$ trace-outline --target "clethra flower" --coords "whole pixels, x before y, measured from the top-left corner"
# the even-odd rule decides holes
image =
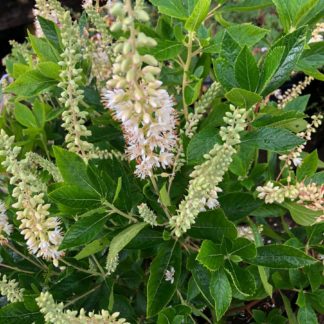
[[[11,234],[13,230],[13,226],[12,225],[8,223],[7,211],[3,202],[0,202],[0,245],[3,245],[7,243],[8,241],[7,237]]]
[[[171,266],[170,270],[165,270],[165,281],[169,281],[172,285],[174,282],[174,277],[175,271],[174,267]]]

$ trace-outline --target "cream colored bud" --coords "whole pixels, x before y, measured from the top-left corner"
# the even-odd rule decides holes
[[[145,61],[145,63],[153,66],[157,66],[158,65],[158,61],[151,55],[147,54],[143,56],[142,59],[144,63]]]
[[[113,23],[110,29],[112,32],[116,32],[121,31],[123,26],[122,23],[118,22],[114,22],[116,23]]]
[[[110,10],[110,14],[117,17],[119,16],[123,16],[125,12],[124,9],[124,5],[120,2],[115,3],[113,6],[112,6]]]
[[[142,9],[136,9],[134,13],[135,13],[135,18],[143,22],[146,22],[150,20],[150,18],[147,12]]]

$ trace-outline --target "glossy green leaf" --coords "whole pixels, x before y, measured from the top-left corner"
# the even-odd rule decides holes
[[[233,245],[230,253],[232,254],[230,255],[236,255],[241,257],[244,259],[250,259],[255,257],[256,255],[256,247],[254,243],[254,242],[242,237],[240,237],[233,241]]]
[[[20,76],[12,83],[6,88],[6,92],[11,92],[19,96],[27,97],[31,97],[39,95],[48,90],[57,84],[57,81],[46,77],[37,70],[31,70],[33,71],[28,71]]]
[[[181,0],[150,0],[150,1],[154,6],[158,7],[159,12],[169,16],[183,20],[187,19],[188,15],[188,14]]]
[[[137,223],[132,225],[131,225],[116,235],[112,240],[109,246],[109,252],[107,258],[108,262],[110,260],[114,260],[118,255],[120,251],[126,247],[128,243],[132,241],[140,232],[142,230],[147,226],[147,223]]]
[[[209,11],[210,3],[211,5],[211,0],[197,0],[196,4],[191,14],[186,21],[185,26],[186,29],[190,31],[196,31],[200,26],[206,17]]]
[[[86,217],[80,219],[71,226],[65,234],[62,242],[60,246],[60,250],[64,250],[70,248],[76,247],[81,245],[86,244],[93,240],[100,234],[107,219],[108,215],[106,214],[98,215],[100,214],[94,214],[94,215]]]
[[[285,202],[281,205],[288,209],[294,221],[298,224],[304,226],[309,226],[314,224],[319,216],[321,216],[322,212],[320,211],[315,211],[298,204],[293,202]]]
[[[224,254],[221,245],[215,243],[209,240],[204,240],[201,245],[199,252],[197,256],[197,261],[208,269],[208,270],[213,271],[218,270],[223,265],[224,261]]]
[[[209,127],[206,127],[192,137],[187,147],[187,160],[190,165],[199,164],[204,161],[204,155],[208,153],[217,143],[221,144],[221,140],[218,134],[217,129],[213,126]]]
[[[57,64],[53,62],[42,62],[37,65],[37,70],[44,76],[51,79],[55,80],[59,80],[60,78],[60,66]]]
[[[104,237],[95,240],[88,244],[74,257],[76,260],[80,260],[95,254],[101,251],[107,246],[108,246],[109,240],[105,235]],[[100,233],[100,228],[99,231]]]
[[[228,260],[225,265],[226,271],[229,275],[235,288],[236,288],[239,293],[245,296],[253,295],[256,289],[256,283],[254,278],[250,271],[249,271],[245,268],[240,267],[240,266],[235,263]]]
[[[236,60],[235,65],[235,77],[239,84],[241,88],[254,92],[258,86],[259,78],[259,70],[255,59],[251,52],[246,45],[241,51]]]
[[[38,312],[31,312],[27,310],[23,302],[18,302],[14,303],[10,303],[5,306],[0,307],[0,323],[13,324],[39,323],[41,323],[42,319],[42,315]]]
[[[14,113],[16,120],[25,127],[38,128],[38,124],[36,119],[33,113],[27,106],[22,104],[18,102],[15,103],[15,108]]]
[[[284,47],[285,49],[280,63],[275,73],[273,73],[271,79],[262,94],[265,95],[279,88],[282,83],[289,78],[291,73],[300,57],[303,51],[305,45],[306,35],[306,31],[307,31],[305,27],[302,27],[286,35],[281,38],[271,47],[270,52],[273,48],[280,47]]]
[[[223,195],[219,197],[220,204],[226,215],[230,220],[234,221],[242,218],[248,215],[259,207],[260,207],[262,203],[254,198],[252,194],[248,193],[240,192],[234,192]],[[235,204],[232,202],[235,201]]]
[[[233,88],[233,89],[226,93],[225,96],[228,100],[234,104],[234,105],[242,107],[249,108],[262,100],[262,97],[256,93],[243,89],[237,88]]]
[[[188,233],[192,237],[202,239],[206,239],[214,241],[221,241],[225,237],[232,239],[235,239],[237,235],[237,231],[234,224],[225,218],[224,212],[220,209],[216,209],[209,211],[200,213]]]
[[[226,29],[235,41],[239,43],[241,46],[245,46],[251,47],[257,43],[262,39],[266,36],[265,35],[269,32],[269,30],[262,28],[261,28],[250,23],[245,23],[241,24],[233,25],[230,26]]]
[[[219,321],[225,313],[229,307],[231,303],[232,299],[232,291],[231,286],[224,269],[220,269],[220,270],[213,272],[211,276],[210,287],[210,293],[214,300],[215,304],[215,309],[217,321]]]
[[[306,177],[310,177],[314,175],[316,172],[318,165],[318,160],[319,162],[317,150],[314,150],[313,152],[309,154],[303,159],[302,163],[297,169],[297,178],[299,182],[303,181]]]
[[[191,105],[192,104],[198,99],[200,92],[203,80],[199,80],[197,81],[193,81],[188,84],[185,88],[184,92],[185,94],[185,100],[187,105]]]
[[[318,324],[317,316],[310,304],[308,304],[303,307],[299,308],[297,315],[297,319],[299,324],[307,323],[308,324]]]
[[[39,23],[46,38],[50,43],[56,50],[61,51],[61,46],[62,48],[60,33],[59,29],[55,23],[40,16],[38,16],[37,19]]]
[[[239,12],[252,11],[262,9],[273,5],[273,2],[270,0],[244,0],[237,3],[230,3],[222,8],[223,11],[230,11]]]
[[[37,55],[41,61],[50,61],[56,63],[59,61],[59,54],[46,39],[36,37],[29,33],[28,37],[30,41],[32,47],[34,51]]]
[[[254,145],[261,149],[277,152],[285,152],[290,150],[299,145],[303,144],[304,140],[298,137],[291,132],[287,130],[282,128],[277,128],[263,127],[255,131],[250,132],[242,136],[242,142],[251,144],[249,145]]]
[[[150,274],[147,286],[147,316],[150,317],[154,316],[169,303],[176,290],[181,272],[181,250],[179,244],[172,240],[171,240],[161,245],[156,256],[150,266]],[[173,282],[165,280],[166,271],[174,271]]]
[[[300,268],[309,265],[313,264],[317,261],[296,248],[285,245],[276,245],[271,245],[261,246],[257,248],[257,257],[249,262],[257,265],[261,265],[266,267],[280,269]]]
[[[92,209],[97,207],[101,205],[101,197],[94,192],[78,186],[74,185],[63,185],[54,190],[49,192],[49,196],[53,201],[57,203],[73,209],[81,209],[79,210],[88,209]]]

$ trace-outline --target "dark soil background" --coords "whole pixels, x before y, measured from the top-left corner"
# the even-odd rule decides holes
[[[34,5],[34,0],[0,0],[0,62],[10,51],[9,40],[15,40],[19,42],[23,42],[26,36],[27,27],[28,28],[32,29],[33,19],[32,9]],[[312,114],[320,111],[324,112],[324,99],[323,84],[319,81],[315,80],[305,89],[303,94],[311,94],[309,109],[306,113]],[[324,141],[322,140],[324,137],[324,125],[322,125],[321,129],[316,133],[308,144],[306,150],[311,151],[317,147],[321,160],[324,160]],[[75,12],[79,12],[81,9],[82,0],[60,0],[64,5],[72,8]],[[283,92],[299,81],[304,79],[303,75],[298,74],[285,84],[282,88]],[[5,72],[4,67],[0,64],[0,76]],[[257,25],[262,25],[262,22],[257,21]]]

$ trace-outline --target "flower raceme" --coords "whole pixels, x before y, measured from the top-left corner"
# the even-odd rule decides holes
[[[190,229],[191,225],[195,223],[195,219],[199,213],[207,208],[212,209],[219,206],[218,199],[218,193],[222,190],[217,186],[222,180],[224,175],[227,171],[232,161],[232,157],[236,151],[233,146],[240,143],[240,138],[239,133],[245,129],[245,121],[247,117],[245,109],[238,109],[231,105],[231,112],[228,112],[224,118],[227,126],[221,127],[220,136],[224,142],[222,145],[216,144],[210,152],[204,156],[205,160],[201,165],[196,166],[194,170],[191,174],[191,179],[189,186],[188,193],[184,200],[180,203],[177,214],[171,218],[170,223],[175,235],[179,237],[188,230]]]
[[[177,120],[173,101],[167,91],[161,88],[162,84],[157,78],[160,72],[157,61],[152,55],[140,55],[138,50],[142,47],[153,47],[157,44],[155,40],[138,31],[135,26],[135,20],[146,21],[150,18],[138,1],[134,9],[130,1],[126,0],[125,4],[117,3],[111,8],[111,13],[116,16],[116,22],[111,26],[112,30],[122,30],[130,33],[130,37],[116,44],[114,49],[117,56],[113,68],[113,78],[107,82],[107,89],[103,91],[103,100],[106,107],[112,111],[115,118],[122,123],[122,127],[127,144],[126,152],[129,159],[137,161],[135,174],[142,178],[152,175],[154,169],[160,167],[165,168],[173,164],[174,156],[173,150],[177,141],[175,130]]]
[[[21,223],[19,228],[27,243],[29,251],[39,257],[53,261],[54,265],[58,266],[58,260],[63,253],[57,250],[62,240],[59,218],[51,217],[49,212],[50,204],[45,204],[44,194],[46,187],[37,176],[30,169],[30,162],[27,157],[19,161],[17,158],[20,152],[20,147],[14,146],[14,137],[9,137],[4,130],[0,130],[0,156],[6,157],[2,164],[10,175],[10,184],[15,186],[12,195],[17,201],[11,206],[18,210],[16,214],[18,219]]]

